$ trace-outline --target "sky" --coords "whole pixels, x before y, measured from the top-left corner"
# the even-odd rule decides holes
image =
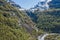
[[[28,9],[32,7],[37,4],[40,0],[13,0],[14,2],[18,4],[22,7],[26,9]]]
[[[18,4],[23,8],[28,9],[32,7],[34,7],[34,5],[35,5],[40,1],[46,1],[46,0],[13,0],[14,2]],[[52,0],[47,0],[47,3],[48,2]]]

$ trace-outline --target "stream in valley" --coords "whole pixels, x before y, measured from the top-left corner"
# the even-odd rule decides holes
[[[53,33],[48,34],[47,32],[46,34],[45,34],[38,36],[38,40],[45,40],[45,36],[46,37],[49,35],[57,35]]]

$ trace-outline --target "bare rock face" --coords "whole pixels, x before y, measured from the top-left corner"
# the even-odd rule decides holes
[[[60,0],[53,0],[49,3],[49,7],[52,8],[60,8]]]

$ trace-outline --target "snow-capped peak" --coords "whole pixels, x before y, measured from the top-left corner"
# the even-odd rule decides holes
[[[47,10],[49,7],[48,3],[53,0],[41,0],[32,8],[34,9],[45,10]]]

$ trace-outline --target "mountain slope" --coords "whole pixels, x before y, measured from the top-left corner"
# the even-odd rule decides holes
[[[11,0],[6,1],[8,2],[13,6],[17,8],[21,8],[21,6],[20,6],[13,1]]]
[[[34,36],[32,36],[33,34],[32,33],[33,30],[35,32],[33,28],[35,26],[35,23],[32,22],[28,15],[25,13],[25,11],[21,11],[11,5],[11,4],[8,3],[5,0],[0,0],[0,40],[36,40],[34,37]],[[31,34],[30,33],[31,33]],[[32,35],[31,35],[32,34]]]
[[[45,2],[48,0],[41,2],[40,2],[37,4],[35,8],[32,9],[36,9],[37,8],[39,10],[34,10],[32,14],[35,14],[33,15],[32,16],[33,20],[35,21],[36,21],[37,27],[40,29],[38,30],[42,30],[48,32],[60,33],[60,1],[58,0],[53,0],[49,2],[48,1],[49,7],[47,10],[41,11],[42,10],[41,6],[43,5],[44,8],[44,4],[46,7]],[[37,17],[39,17],[35,20],[35,18],[33,18],[33,16]],[[40,10],[40,8],[41,8],[41,9]],[[31,13],[30,14],[31,16]]]
[[[52,8],[60,8],[60,0],[53,0],[49,3],[49,7]]]
[[[36,13],[38,17],[37,24],[38,22],[37,27],[40,29],[38,30],[43,30],[47,32],[60,33],[60,9],[49,9],[48,11],[44,11],[42,12],[38,11],[34,12]],[[39,14],[37,14],[37,13],[38,13]]]

